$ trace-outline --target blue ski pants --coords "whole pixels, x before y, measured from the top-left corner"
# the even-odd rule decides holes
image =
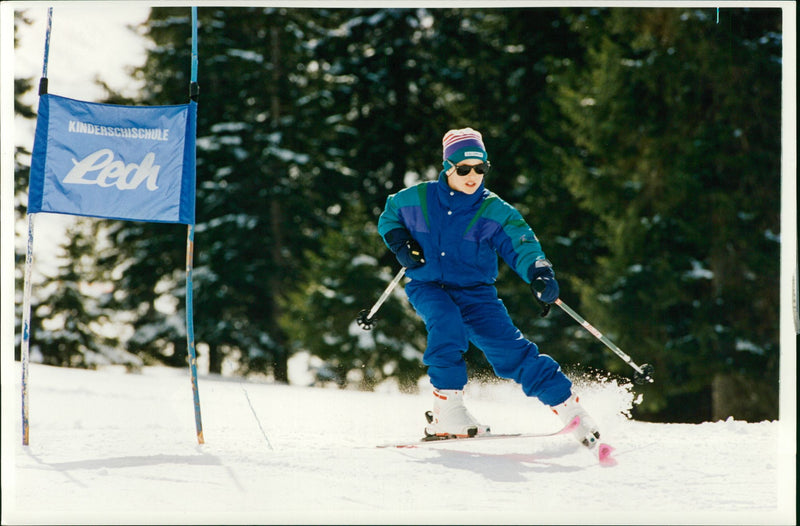
[[[463,389],[468,382],[467,369],[463,356],[468,349],[469,341],[481,349],[499,377],[511,379],[520,384],[527,396],[536,397],[546,405],[558,405],[570,397],[572,383],[563,373],[558,363],[548,355],[540,354],[536,344],[526,339],[512,321],[494,286],[488,285],[465,288],[453,288],[430,282],[412,280],[404,287],[410,302],[424,322],[428,333],[427,348],[423,357],[432,385],[438,389]]]

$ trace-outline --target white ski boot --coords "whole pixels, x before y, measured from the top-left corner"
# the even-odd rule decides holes
[[[551,406],[552,411],[559,416],[565,426],[569,425],[577,416],[578,420],[575,428],[572,432],[573,436],[581,443],[588,448],[593,448],[598,442],[600,435],[597,424],[579,403],[579,396],[572,394],[568,400],[556,406]]]
[[[464,391],[460,390],[434,390],[434,400],[433,411],[425,412],[429,424],[425,429],[425,435],[430,436],[448,437],[452,436],[461,438],[470,437],[491,432],[489,426],[481,424],[471,415],[464,405],[463,399]]]

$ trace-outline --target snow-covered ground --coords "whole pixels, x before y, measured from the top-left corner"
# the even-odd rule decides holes
[[[42,523],[105,524],[144,523],[426,523],[795,524],[795,445],[786,425],[776,422],[749,423],[731,420],[697,425],[642,423],[625,418],[635,399],[629,388],[608,380],[579,385],[584,405],[598,419],[606,441],[615,447],[616,467],[602,467],[591,453],[568,437],[443,443],[416,449],[379,449],[376,445],[419,438],[424,423],[423,412],[430,404],[430,389],[412,396],[387,389],[374,393],[273,385],[268,383],[201,376],[199,382],[205,445],[197,444],[188,370],[148,369],[137,375],[116,370],[90,371],[32,365],[30,380],[30,446],[22,447],[18,363],[3,375],[3,464],[2,511],[4,524]],[[497,432],[539,432],[558,428],[557,417],[509,383],[468,387],[469,409]]]

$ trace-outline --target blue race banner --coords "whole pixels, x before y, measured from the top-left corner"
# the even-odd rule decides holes
[[[194,101],[184,105],[166,106],[125,106],[84,102],[44,93],[40,98],[30,175],[28,213],[46,212],[138,221],[195,224],[195,142],[197,105]]]

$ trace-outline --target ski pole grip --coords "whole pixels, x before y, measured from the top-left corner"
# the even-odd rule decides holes
[[[546,287],[544,283],[541,280],[537,279],[531,283],[531,288],[534,293],[534,297],[542,310],[539,316],[543,318],[548,315],[552,305],[541,300],[538,293],[543,292]]]

